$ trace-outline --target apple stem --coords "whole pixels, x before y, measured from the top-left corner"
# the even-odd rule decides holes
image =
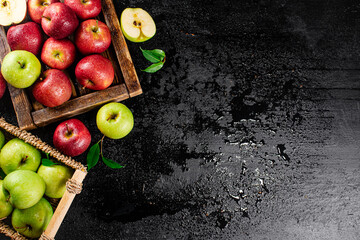
[[[97,32],[99,28],[98,25],[98,20],[96,20],[96,26],[93,30],[93,32]]]
[[[103,156],[102,150],[103,148],[103,143],[105,136],[104,134],[100,141],[100,155]]]
[[[52,18],[48,17],[42,15],[41,17],[46,19],[50,21],[51,19]]]
[[[67,136],[71,136],[72,132],[69,128],[68,124],[66,122],[65,126],[66,125],[67,132],[66,133]]]
[[[19,67],[24,68],[24,64],[23,64],[18,61],[16,62],[21,66]]]

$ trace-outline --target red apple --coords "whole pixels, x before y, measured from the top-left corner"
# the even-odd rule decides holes
[[[38,55],[40,52],[43,41],[43,38],[41,29],[39,25],[33,22],[28,22],[23,24],[17,25],[10,27],[7,33],[7,40],[11,48],[11,50],[25,50],[30,52],[34,54],[34,55]]]
[[[75,34],[75,43],[77,47],[82,54],[87,55],[93,53],[101,53],[105,51],[109,47],[111,43],[111,36],[109,28],[102,22],[94,19],[90,19],[85,21],[81,23]]]
[[[62,3],[53,3],[45,9],[41,21],[41,25],[45,33],[51,37],[57,39],[61,39],[65,38],[74,32],[77,27],[78,27],[79,23],[75,13],[73,12],[71,8],[66,5]]]
[[[2,98],[5,92],[6,88],[6,82],[1,73],[0,74],[0,99]]]
[[[53,142],[55,147],[60,151],[66,155],[74,157],[79,155],[86,151],[89,146],[91,142],[91,136],[89,131],[86,127],[80,120],[76,119],[70,119],[59,124],[55,130],[53,137]]]
[[[78,81],[81,85],[87,88],[94,90],[101,90],[105,89],[110,86],[113,81],[114,77],[114,70],[111,61],[102,56],[98,54],[94,54],[96,55],[91,55],[84,58],[80,60],[75,69],[75,74]]]
[[[36,100],[40,103],[48,107],[55,107],[60,105],[69,100],[72,94],[72,89],[70,81],[66,74],[59,70],[55,69],[46,70],[36,83],[34,85],[32,89],[32,93]]]
[[[68,39],[63,39],[59,40],[52,38],[50,38],[45,41],[41,54],[41,60],[47,65],[52,68],[57,68],[55,69],[63,70],[69,67],[75,60],[76,53],[76,49],[73,43]]]
[[[64,3],[70,7],[82,21],[90,18],[95,18],[101,11],[101,0],[64,0]]]
[[[43,13],[48,6],[53,3],[58,2],[60,1],[58,0],[28,0],[28,11],[31,19],[35,22],[40,24],[41,22],[42,17]]]

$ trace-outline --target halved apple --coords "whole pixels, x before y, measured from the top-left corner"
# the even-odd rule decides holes
[[[14,23],[15,24],[19,23],[24,20],[24,19],[26,15],[27,5],[26,0],[0,0],[0,25],[7,26],[8,26]]]
[[[121,28],[124,35],[127,39],[133,42],[143,42],[151,38],[155,35],[156,31],[156,27],[155,23],[150,15],[144,10],[140,8],[127,8],[122,12],[121,19]]]

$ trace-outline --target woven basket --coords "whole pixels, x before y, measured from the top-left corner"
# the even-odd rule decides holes
[[[7,139],[16,137],[30,144],[40,150],[48,154],[56,160],[74,169],[75,171],[72,177],[66,184],[66,189],[67,189],[59,203],[56,199],[51,199],[50,202],[56,208],[53,216],[47,228],[39,239],[42,240],[50,240],[54,238],[75,196],[81,192],[82,188],[82,183],[87,173],[87,170],[85,166],[69,157],[64,155],[35,136],[25,130],[21,130],[17,127],[7,122],[2,118],[0,118],[0,129],[2,129]],[[13,239],[18,240],[25,240],[27,238],[17,232],[12,228],[4,223],[1,218],[0,223],[0,232]]]

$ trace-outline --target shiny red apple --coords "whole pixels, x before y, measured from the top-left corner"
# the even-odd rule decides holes
[[[113,81],[114,77],[114,70],[111,61],[104,57],[98,54],[87,56],[79,61],[75,69],[75,74],[78,81],[81,85],[89,89],[96,90],[101,90],[105,89],[110,86]]]
[[[101,53],[105,51],[110,46],[111,42],[111,36],[110,31],[106,24],[100,21],[92,19],[90,19],[81,23],[75,34],[75,43],[77,47],[82,54],[86,55],[94,53]]]
[[[6,88],[6,82],[1,73],[0,74],[0,99],[2,98],[5,92]]]
[[[53,38],[48,38],[45,42],[42,49],[41,56],[41,60],[47,65],[52,68],[57,68],[55,69],[63,70],[69,67],[75,60],[76,53],[76,49],[73,43],[68,39],[62,39],[58,40]]]
[[[45,71],[38,81],[33,85],[32,92],[33,95],[38,102],[48,107],[55,107],[60,105],[69,100],[72,94],[72,89],[70,81],[66,74],[59,70],[55,69],[50,69]]]
[[[79,22],[75,14],[71,8],[64,4],[59,2],[60,3],[54,3],[47,7],[44,12],[41,21],[41,25],[45,33],[51,37],[57,39],[61,39],[65,38],[74,32],[78,26]]]
[[[86,127],[80,120],[76,119],[70,119],[59,124],[55,130],[53,137],[53,141],[54,145],[58,150],[66,155],[74,157],[79,155],[86,151],[89,146],[91,142],[91,136],[89,131]]]
[[[27,7],[28,5],[28,11],[31,19],[35,22],[39,24],[41,23],[41,21],[43,13],[48,6],[53,3],[58,2],[60,1],[58,0],[28,0]]]
[[[64,0],[64,3],[70,7],[82,21],[90,18],[95,18],[101,11],[101,0]]]
[[[40,52],[43,41],[43,38],[41,29],[39,25],[33,22],[28,22],[26,23],[17,25],[10,27],[7,33],[7,40],[12,51],[13,50],[25,50],[30,52],[34,54],[34,55],[38,55]]]

